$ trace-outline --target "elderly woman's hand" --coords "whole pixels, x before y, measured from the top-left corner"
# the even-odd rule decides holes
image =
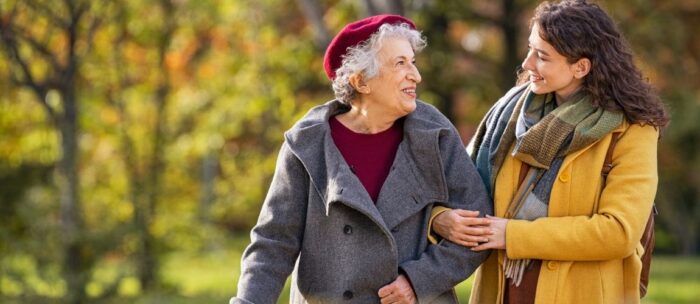
[[[492,233],[488,226],[490,223],[489,219],[478,217],[479,212],[475,211],[456,209],[452,209],[439,214],[433,221],[432,228],[438,235],[455,243],[468,247],[473,247],[481,243],[488,241],[488,236]]]
[[[487,216],[491,223],[489,227],[492,230],[493,234],[488,237],[488,241],[480,244],[476,247],[472,248],[473,251],[479,251],[491,249],[506,249],[506,241],[505,237],[507,222],[510,220],[504,218]]]
[[[406,275],[400,274],[396,280],[389,284],[381,288],[378,292],[382,304],[396,303],[403,304],[412,304],[417,303],[415,293],[409,281],[405,276]]]

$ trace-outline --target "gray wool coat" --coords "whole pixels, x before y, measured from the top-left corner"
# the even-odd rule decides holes
[[[285,134],[285,141],[279,154],[275,173],[257,223],[251,233],[252,242],[243,254],[237,295],[229,303],[276,303],[287,277],[293,272],[290,303],[379,303],[378,290],[396,279],[400,272],[409,278],[420,303],[458,303],[452,287],[468,277],[486,258],[489,252],[475,252],[445,240],[435,245],[428,244],[427,233],[432,207],[437,204],[453,208],[477,210],[482,214],[492,214],[492,205],[484,186],[453,125],[435,107],[419,101],[416,110],[405,117],[403,141],[399,145],[393,165],[375,204],[359,180],[353,173],[334,144],[328,122],[330,117],[350,109],[336,100],[312,109]]]

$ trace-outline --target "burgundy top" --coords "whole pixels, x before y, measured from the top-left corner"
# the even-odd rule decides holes
[[[403,138],[403,119],[399,119],[388,129],[379,133],[373,134],[366,134],[356,133],[346,127],[335,118],[337,117],[331,117],[329,121],[332,137],[336,145],[346,162],[359,179],[371,198],[376,203],[382,186],[390,171],[392,165],[399,145]]]

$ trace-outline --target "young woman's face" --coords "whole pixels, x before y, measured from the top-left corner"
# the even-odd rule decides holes
[[[366,96],[376,103],[377,108],[389,115],[400,117],[410,113],[415,110],[416,104],[416,85],[421,82],[421,76],[415,64],[415,55],[410,43],[404,39],[389,38],[383,42],[382,47],[378,53],[379,65],[379,70],[378,75],[366,82],[371,92]]]
[[[577,76],[577,63],[569,63],[563,55],[556,51],[554,47],[539,36],[539,26],[535,23],[531,31],[529,38],[529,50],[527,56],[523,62],[522,67],[528,74],[531,82],[530,89],[537,94],[542,94],[554,92],[559,100],[564,100],[578,89],[583,84],[583,79]]]

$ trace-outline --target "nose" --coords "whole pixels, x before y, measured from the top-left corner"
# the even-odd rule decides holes
[[[534,70],[534,62],[533,64],[534,56],[534,50],[530,49],[527,54],[524,60],[521,65],[524,70]]]
[[[407,75],[407,77],[408,79],[413,81],[417,84],[421,82],[422,78],[419,71],[417,66],[413,64],[411,64],[411,69]]]

